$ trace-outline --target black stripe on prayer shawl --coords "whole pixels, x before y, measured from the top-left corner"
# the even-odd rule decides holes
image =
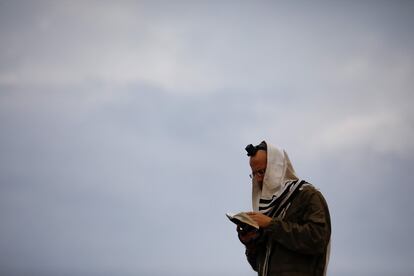
[[[261,203],[266,204],[270,203],[273,199],[274,201],[275,196],[273,194],[272,199],[260,199],[259,204]]]
[[[278,206],[284,198],[289,192],[292,186],[297,183],[297,180],[296,180],[287,184],[284,190],[280,196],[278,197],[273,196],[273,198],[269,200],[261,199],[260,198],[259,205],[259,211],[262,211],[273,207],[274,206]]]
[[[306,183],[308,183],[304,180],[302,180],[297,186],[293,193],[289,195],[289,194],[285,196],[288,196],[287,200],[285,202],[279,203],[281,204],[280,206],[276,206],[270,210],[268,216],[273,217],[278,216],[281,210],[282,212],[292,201],[300,191],[302,186]],[[294,186],[292,186],[287,189],[289,192],[291,188],[294,188]]]

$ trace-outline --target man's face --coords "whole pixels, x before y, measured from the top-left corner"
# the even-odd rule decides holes
[[[257,183],[259,184],[260,188],[262,188],[264,176],[266,170],[267,162],[267,152],[263,150],[259,150],[256,154],[256,155],[250,158],[250,165],[252,172],[252,176]]]

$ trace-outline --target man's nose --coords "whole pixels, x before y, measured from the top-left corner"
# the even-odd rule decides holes
[[[264,175],[257,174],[256,177],[257,180],[263,180],[264,179]]]

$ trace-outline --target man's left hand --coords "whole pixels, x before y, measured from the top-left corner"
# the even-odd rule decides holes
[[[247,214],[260,226],[258,227],[264,228],[268,226],[269,226],[270,222],[271,222],[272,218],[263,214],[259,212],[247,212]]]

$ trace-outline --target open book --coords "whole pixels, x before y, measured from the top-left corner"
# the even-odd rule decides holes
[[[230,221],[231,221],[239,226],[243,229],[247,229],[252,227],[256,229],[259,229],[259,225],[253,220],[252,220],[248,214],[244,212],[239,212],[241,213],[234,214],[230,213],[226,213],[226,215]]]

